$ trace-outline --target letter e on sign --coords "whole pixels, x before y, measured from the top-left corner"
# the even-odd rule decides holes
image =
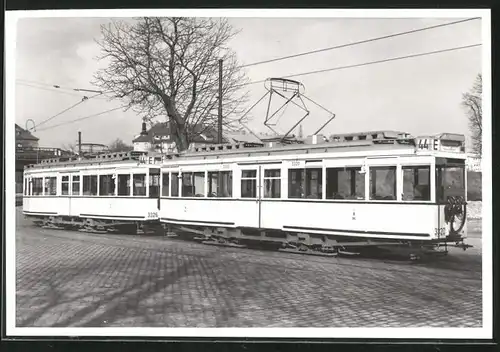
[[[439,149],[439,141],[437,139],[433,139],[433,150],[436,151]]]

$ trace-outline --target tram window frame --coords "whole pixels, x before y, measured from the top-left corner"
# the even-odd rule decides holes
[[[224,198],[231,198],[233,193],[232,194],[233,182],[233,172],[225,170],[223,171],[211,171],[207,172],[207,197]],[[213,191],[215,187],[215,192]]]
[[[281,198],[281,169],[277,169],[273,168],[274,169],[265,169],[263,178],[264,182],[264,194],[263,198],[268,198],[277,199]]]
[[[115,180],[113,176],[113,174],[107,174],[103,175],[99,175],[99,196],[114,196],[115,194]]]
[[[53,196],[57,195],[57,177],[55,176],[49,176],[44,178],[44,195],[47,196]]]
[[[161,188],[161,196],[164,197],[168,197],[170,194],[170,173],[168,172],[164,172],[162,173]]]
[[[397,166],[393,165],[387,166],[369,166],[369,199],[376,201],[397,201],[397,182],[398,178],[397,173]],[[379,196],[377,193],[377,171],[387,171],[392,173],[393,177],[392,187],[392,191],[393,195],[389,195],[385,196],[383,195]],[[383,178],[387,178],[387,175]]]
[[[288,169],[288,198],[295,199],[323,199],[323,167],[307,167],[306,168],[294,169]],[[316,188],[317,192],[315,194],[311,193],[312,185],[311,187],[312,180],[317,182]],[[313,180],[312,176],[317,172],[317,177]],[[298,185],[294,190],[293,186]]]
[[[72,175],[71,178],[71,195],[78,196],[80,195],[80,190],[81,176],[79,175]],[[76,186],[78,187],[75,187]]]
[[[200,172],[198,171],[194,172],[191,171],[187,172],[183,172],[181,182],[181,197],[186,197],[191,198],[195,197],[198,198],[206,196],[205,191],[205,172]],[[199,179],[202,179],[200,184]]]
[[[408,202],[431,201],[431,165],[402,165],[402,201]],[[407,185],[410,185],[412,189],[408,194],[411,193],[411,196],[407,196],[407,192],[405,190]],[[422,193],[422,198],[415,198],[415,192],[416,190]],[[424,173],[424,179],[420,175],[420,170],[428,172],[426,177]],[[406,176],[408,171],[412,173],[408,175],[411,177],[410,182],[406,182],[408,178]],[[423,184],[418,181],[426,179],[426,183]],[[415,188],[418,186],[424,186],[417,189]]]
[[[131,195],[131,175],[129,174],[118,174],[117,177],[117,185],[118,183],[117,192],[117,196],[126,197],[130,197]]]
[[[43,182],[43,177],[33,177],[32,180],[32,195],[37,196],[43,196],[44,186]]]
[[[257,169],[245,169],[241,171],[240,188],[241,194],[241,198],[257,198]],[[246,191],[248,192],[244,192],[244,188]],[[250,185],[250,187],[246,186]]]
[[[136,174],[133,174],[132,177],[133,182],[132,183],[133,189],[132,196],[137,197],[143,197],[147,196],[146,175],[145,173]],[[142,186],[137,186],[137,184],[141,184],[141,178],[142,180]]]
[[[157,198],[161,196],[160,190],[161,186],[161,170],[158,168],[151,168],[149,169],[148,184],[149,194],[149,198]]]
[[[69,195],[69,175],[64,175],[62,176],[61,177],[61,195]]]
[[[170,188],[170,197],[174,197],[177,198],[180,196],[179,191],[180,177],[180,173],[178,172],[173,172],[171,173]]]
[[[98,176],[96,175],[83,175],[83,179],[82,181],[83,185],[82,190],[82,195],[85,196],[97,196],[98,194]]]
[[[359,166],[349,166],[347,167],[330,167],[326,168],[326,199],[335,200],[364,201],[366,198],[365,190],[366,178],[366,174],[362,172],[362,168]],[[346,177],[345,181],[341,183],[341,175],[345,175]],[[343,193],[341,188],[347,188],[345,196]],[[347,187],[340,187],[345,186]]]

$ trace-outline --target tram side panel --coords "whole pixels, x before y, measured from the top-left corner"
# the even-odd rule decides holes
[[[158,204],[157,199],[142,197],[73,197],[71,200],[71,210],[68,215],[85,218],[87,217],[94,218],[112,218],[118,220],[156,220],[158,217]]]
[[[168,198],[161,198],[160,209],[160,218],[162,222],[167,222],[179,224],[231,227],[258,227],[258,205],[256,200],[246,201],[244,200],[228,199],[223,200],[210,198],[198,199]]]
[[[436,206],[432,204],[410,204],[394,203],[388,204],[378,203],[374,204],[362,203],[343,203],[303,201],[290,202],[270,201],[263,201],[261,207],[261,219],[262,227],[280,229],[290,232],[308,232],[360,237],[368,236],[375,238],[419,240],[431,240],[435,238],[435,233],[436,224],[435,220]]]
[[[27,215],[34,215],[47,216],[68,215],[70,208],[69,200],[67,197],[47,196],[25,196],[23,200],[23,212]]]

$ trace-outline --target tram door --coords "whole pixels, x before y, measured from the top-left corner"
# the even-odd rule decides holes
[[[157,205],[158,211],[160,208],[160,168],[150,168],[149,171],[149,198],[152,198],[157,199]]]
[[[71,180],[71,174],[61,174],[60,177],[60,193],[62,197],[61,198],[61,207],[60,212],[64,214],[71,215],[71,192],[70,188]]]
[[[244,216],[241,220],[244,227],[261,228],[261,217],[262,213],[261,206],[262,192],[261,171],[261,166],[253,165],[241,165],[241,199],[247,201],[243,202],[245,207],[242,213]]]

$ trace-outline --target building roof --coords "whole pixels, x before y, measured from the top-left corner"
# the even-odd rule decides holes
[[[170,129],[168,123],[157,123],[150,128],[146,133],[142,133],[136,137],[133,141],[134,143],[139,142],[146,142],[153,143],[154,141],[161,142],[159,141],[168,143],[173,142]],[[193,127],[193,134],[195,134],[191,141],[195,143],[218,143],[218,133],[216,129],[212,127],[206,127],[201,124],[198,124]]]
[[[38,141],[39,139],[31,134],[30,132],[20,127],[19,125],[15,124],[16,136],[16,140],[31,140]]]

